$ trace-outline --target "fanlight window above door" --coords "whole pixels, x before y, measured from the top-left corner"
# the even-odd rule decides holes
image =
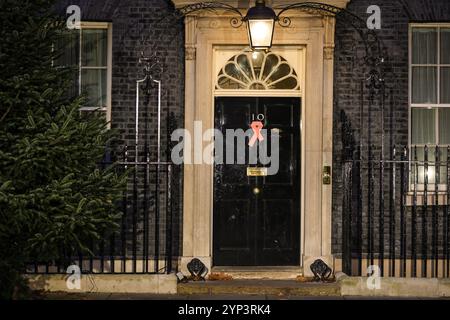
[[[226,63],[219,73],[216,86],[216,90],[300,90],[298,77],[295,71],[284,58],[271,52],[245,52],[234,56],[230,59]]]

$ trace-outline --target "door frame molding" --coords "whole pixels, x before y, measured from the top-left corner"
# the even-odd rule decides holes
[[[308,13],[293,14],[291,27],[285,29],[277,28],[274,37],[274,46],[291,46],[305,49],[305,67],[302,100],[302,125],[301,130],[303,143],[302,148],[302,181],[301,240],[302,265],[306,275],[312,275],[309,266],[315,260],[320,257],[331,266],[333,262],[331,251],[331,209],[332,189],[331,185],[322,185],[322,166],[332,164],[333,92],[334,39],[335,23],[334,17],[325,17]],[[194,121],[202,121],[204,128],[214,128],[214,89],[215,81],[214,49],[221,46],[234,46],[243,49],[248,45],[247,34],[244,27],[237,29],[232,28],[229,23],[230,16],[225,13],[219,15],[214,12],[200,12],[186,17],[185,22],[186,59],[185,72],[185,128],[194,133]],[[187,272],[187,263],[194,258],[200,258],[211,271],[212,261],[213,165],[201,164],[184,164],[183,233],[183,255],[180,262],[182,272]]]

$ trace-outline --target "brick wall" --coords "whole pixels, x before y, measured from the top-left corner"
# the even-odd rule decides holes
[[[127,1],[111,0],[61,0],[58,6],[62,13],[69,4],[78,4],[81,8],[83,21],[110,21],[113,25],[113,70],[112,93],[112,127],[118,129],[124,144],[132,145],[134,140],[135,112],[135,80],[143,77],[142,67],[138,62],[141,50],[149,54],[154,51],[164,64],[162,106],[163,114],[162,129],[163,145],[166,145],[167,130],[166,115],[172,111],[178,121],[179,128],[183,126],[184,74],[183,23],[170,17],[173,7],[169,0],[131,0]],[[385,146],[388,150],[392,145],[406,145],[408,141],[408,22],[421,22],[450,21],[450,0],[352,0],[347,9],[363,18],[367,17],[366,11],[369,5],[379,5],[382,11],[382,29],[377,32],[385,50],[386,64],[386,81],[388,96],[385,112]],[[344,21],[338,21],[336,31],[334,125],[333,138],[334,142],[333,165],[333,253],[339,255],[342,251],[342,172],[341,168],[342,144],[340,115],[343,110],[354,130],[356,142],[362,141],[367,149],[368,133],[367,88],[365,92],[362,130],[360,130],[360,90],[361,82],[366,76],[367,69],[361,64],[361,58],[364,52],[359,35]],[[149,141],[153,161],[156,153],[156,92],[154,87],[150,92],[150,106],[141,105],[141,141]],[[372,118],[370,122],[371,140],[377,151],[381,145],[381,129],[380,108],[375,105],[371,111]],[[181,208],[177,210],[178,232],[181,232]],[[175,247],[181,250],[177,237]]]
[[[368,17],[366,10],[371,5],[378,5],[382,12],[382,29],[376,32],[383,45],[386,61],[386,89],[387,97],[384,120],[384,145],[387,153],[389,149],[395,145],[407,146],[408,140],[408,23],[413,22],[450,22],[450,0],[352,0],[348,6],[348,10],[363,18]],[[338,255],[342,254],[342,205],[343,201],[342,186],[342,159],[341,112],[344,111],[354,131],[356,144],[363,143],[363,153],[367,153],[367,147],[369,143],[369,127],[371,131],[370,144],[374,144],[375,154],[379,154],[382,143],[382,127],[381,110],[379,105],[374,105],[371,110],[371,122],[368,121],[368,91],[364,88],[364,107],[362,115],[363,120],[361,129],[360,97],[361,93],[361,81],[365,78],[367,69],[361,64],[361,57],[364,52],[361,48],[362,43],[357,33],[344,21],[338,21],[336,32],[335,71],[335,82],[334,87],[335,95],[333,141],[334,145],[333,160],[334,164],[333,181],[333,253]],[[363,226],[367,219],[367,212],[363,212]],[[375,225],[374,233],[378,235],[378,231]],[[390,220],[386,220],[387,226]]]
[[[175,19],[171,15],[174,11],[173,5],[167,0],[132,0],[128,1],[108,0],[64,0],[59,2],[58,8],[62,13],[68,5],[80,5],[82,21],[99,21],[112,22],[113,28],[113,63],[112,86],[112,127],[120,130],[121,137],[126,143],[131,145],[134,140],[136,80],[143,78],[143,67],[139,62],[139,58],[142,51],[147,55],[156,54],[164,66],[162,81],[163,92],[162,97],[163,113],[174,112],[179,120],[183,120],[184,86],[184,29],[182,21]],[[142,140],[153,140],[156,131],[151,129],[156,128],[156,103],[157,91],[154,87],[151,91],[150,107],[141,105],[140,109]],[[166,125],[163,120],[163,131]],[[145,95],[140,98],[144,101]]]
[[[163,65],[162,81],[161,160],[167,161],[168,116],[172,113],[177,127],[184,127],[184,21],[174,18],[174,5],[168,0],[60,0],[56,9],[63,15],[69,5],[78,5],[81,10],[82,21],[92,21],[111,22],[113,30],[112,87],[112,119],[111,127],[118,130],[120,139],[119,148],[125,145],[129,145],[129,161],[134,161],[136,80],[144,78],[143,65],[138,63],[142,51],[147,56],[155,54]],[[157,160],[157,86],[150,88],[149,103],[145,103],[147,95],[141,94],[139,135],[140,143],[140,161],[145,161],[144,144],[148,143],[151,162]],[[150,174],[150,180],[154,183],[147,189],[148,193],[144,200],[143,184],[144,174],[142,168],[137,175],[137,185],[140,191],[137,196],[138,209],[136,213],[138,229],[137,236],[137,254],[143,254],[143,209],[145,200],[149,209],[149,246],[151,255],[154,249],[154,234],[155,174]],[[174,210],[174,233],[173,246],[175,256],[181,252],[181,224],[182,212],[181,185],[176,185],[172,190],[178,201]],[[164,254],[165,246],[165,194],[166,175],[162,172],[159,182],[161,198],[160,228],[160,252]],[[133,206],[130,200],[127,213],[127,255],[132,253],[132,236]],[[128,200],[133,198],[132,179],[130,179]],[[182,171],[176,181],[182,183]],[[122,246],[118,243],[118,249]]]

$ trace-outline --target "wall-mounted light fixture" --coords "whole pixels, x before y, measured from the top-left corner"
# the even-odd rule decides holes
[[[265,6],[265,0],[256,0],[256,5],[248,10],[247,15],[242,19],[246,22],[250,46],[252,50],[269,50],[271,47],[273,38],[275,22],[278,18],[273,9]]]
[[[302,2],[278,6],[274,8],[266,6],[265,0],[255,0],[255,5],[248,10],[245,17],[241,10],[226,3],[216,2],[211,1],[207,2],[200,2],[187,5],[176,10],[175,16],[184,17],[195,12],[206,10],[223,10],[231,12],[239,16],[231,18],[231,25],[236,28],[246,24],[249,40],[249,44],[252,50],[270,50],[272,44],[275,26],[276,21],[282,27],[288,27],[291,23],[291,19],[284,15],[287,11],[294,10],[301,10],[320,14],[324,16],[336,17],[338,14],[342,15],[344,20],[356,28],[360,25],[364,28],[367,28],[366,22],[347,10],[338,7],[323,3],[315,2]],[[375,35],[375,42],[379,42]]]

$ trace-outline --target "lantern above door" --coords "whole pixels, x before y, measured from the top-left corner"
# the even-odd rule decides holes
[[[272,45],[275,21],[277,20],[277,16],[272,8],[266,7],[265,0],[256,0],[255,6],[249,9],[247,13],[243,20],[246,21],[250,47],[251,46],[252,50],[264,50],[266,51],[270,49]]]

